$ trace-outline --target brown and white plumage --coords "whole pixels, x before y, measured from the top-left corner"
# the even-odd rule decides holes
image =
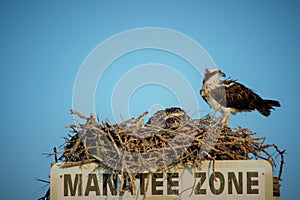
[[[205,101],[215,110],[219,111],[223,114],[226,125],[229,121],[229,117],[230,113],[235,114],[238,112],[249,112],[255,110],[259,111],[263,116],[269,116],[273,107],[280,107],[280,102],[273,100],[266,100],[262,98],[257,94],[242,84],[237,82],[234,80],[221,80],[221,77],[225,77],[225,74],[221,71],[217,69],[206,69],[202,89],[200,90],[200,94]]]

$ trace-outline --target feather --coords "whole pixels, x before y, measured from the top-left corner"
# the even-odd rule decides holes
[[[235,80],[227,79],[223,81],[219,79],[225,74],[219,70],[211,70],[206,72],[203,82],[203,86],[201,90],[200,89],[200,94],[205,101],[214,109],[217,109],[223,113],[226,113],[226,109],[230,109],[231,113],[242,112],[249,112],[255,110],[259,111],[263,116],[269,116],[274,107],[279,107],[281,106],[279,102],[275,100],[266,100],[260,97],[259,95],[249,88],[240,83]]]

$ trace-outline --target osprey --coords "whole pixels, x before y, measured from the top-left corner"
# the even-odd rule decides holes
[[[211,108],[222,113],[225,124],[228,124],[229,118],[230,113],[235,114],[238,112],[248,112],[256,110],[265,116],[269,116],[273,107],[280,107],[280,102],[273,100],[267,100],[262,98],[257,94],[242,84],[237,82],[234,80],[221,80],[221,77],[225,77],[225,74],[221,70],[215,69],[206,69],[204,77],[202,89],[200,90],[200,94],[204,100],[208,103]]]

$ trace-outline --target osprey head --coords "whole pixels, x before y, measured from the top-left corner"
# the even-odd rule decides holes
[[[213,77],[217,79],[220,79],[222,77],[226,77],[225,72],[224,74],[221,70],[214,68],[208,68],[205,70],[204,81],[206,81]]]

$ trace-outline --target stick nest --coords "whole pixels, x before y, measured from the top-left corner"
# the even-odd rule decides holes
[[[86,117],[72,109],[70,113],[86,120],[85,124],[76,124],[67,126],[73,134],[69,134],[65,139],[64,151],[62,155],[59,159],[64,162],[64,166],[68,167],[84,163],[95,162],[99,163],[99,166],[109,168],[116,172],[124,172],[130,174],[147,170],[147,171],[152,172],[172,167],[201,167],[202,160],[241,160],[262,159],[270,162],[275,167],[277,158],[280,157],[279,173],[278,178],[280,181],[283,168],[285,151],[280,151],[278,147],[274,144],[264,144],[265,138],[255,138],[255,133],[246,128],[239,127],[235,128],[222,125],[219,118],[208,115],[204,118],[195,120],[190,118],[185,111],[179,108],[167,108],[156,113],[145,123],[143,117],[149,113],[144,113],[137,118],[133,118],[118,124],[112,124],[108,121],[102,122],[97,122],[93,115]]]

